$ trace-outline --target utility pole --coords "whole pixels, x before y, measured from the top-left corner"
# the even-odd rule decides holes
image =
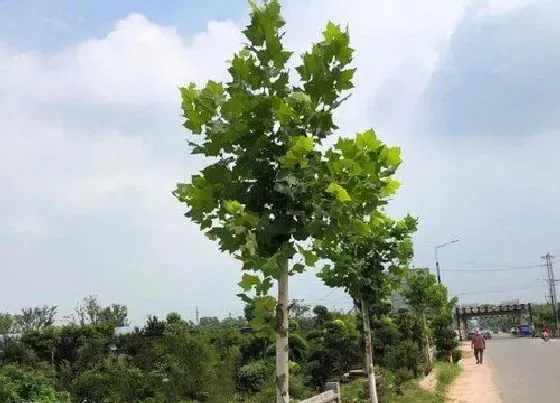
[[[437,279],[437,283],[441,285],[441,276],[439,263],[438,254],[438,249],[445,247],[454,243],[459,242],[459,241],[460,240],[457,239],[450,241],[440,245],[435,246],[434,248],[435,258],[435,262]]]
[[[196,306],[196,324],[199,325],[199,308],[200,307]]]
[[[553,314],[555,321],[555,334],[558,335],[559,327],[559,319],[558,315],[557,302],[556,283],[552,261],[555,257],[548,253],[540,258],[545,259],[547,271],[547,276],[549,284],[549,291],[550,299],[552,307]]]

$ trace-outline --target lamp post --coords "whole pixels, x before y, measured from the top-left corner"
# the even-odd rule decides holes
[[[459,242],[459,238],[451,241],[435,246],[434,250],[435,252],[435,260],[436,266],[437,280],[438,284],[441,284],[441,277],[439,264],[438,257],[438,249],[448,246],[454,243]]]

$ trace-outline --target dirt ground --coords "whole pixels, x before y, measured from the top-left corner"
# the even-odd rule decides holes
[[[436,372],[437,371],[433,370],[425,377],[419,382],[419,386],[424,390],[430,392],[434,392],[436,388],[437,385]]]
[[[491,361],[485,358],[483,365],[477,365],[472,351],[470,348],[470,343],[464,343],[460,346],[463,352],[463,358],[461,362],[463,369],[460,375],[449,387],[446,403],[503,403],[499,391],[494,381],[492,373],[493,365]]]

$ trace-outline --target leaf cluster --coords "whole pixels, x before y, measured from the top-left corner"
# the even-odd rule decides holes
[[[248,42],[230,61],[230,81],[223,83],[209,81],[200,89],[194,83],[181,89],[184,125],[192,134],[192,153],[213,158],[214,162],[192,177],[190,182],[178,184],[174,193],[177,199],[187,205],[187,217],[196,223],[209,238],[218,241],[222,251],[229,252],[242,261],[244,269],[258,272],[243,277],[241,286],[246,290],[256,286],[258,294],[270,289],[272,278],[278,278],[285,262],[299,252],[304,254],[304,264],[293,268],[292,273],[301,271],[316,261],[313,251],[295,247],[298,242],[317,237],[331,223],[327,203],[336,200],[343,203],[349,196],[336,180],[337,172],[342,173],[350,165],[352,141],[341,140],[337,148],[327,153],[321,151],[322,141],[338,129],[333,120],[333,111],[347,98],[343,94],[353,87],[354,69],[349,67],[353,52],[349,45],[349,33],[336,24],[329,23],[324,30],[322,40],[301,56],[301,61],[295,69],[299,77],[299,84],[291,84],[288,62],[292,54],[282,43],[284,21],[280,14],[280,2],[273,0],[261,6],[251,3],[250,23],[243,32]],[[354,169],[373,170],[356,159]],[[385,150],[386,158],[396,160],[395,151]],[[327,161],[333,157],[333,165]]]

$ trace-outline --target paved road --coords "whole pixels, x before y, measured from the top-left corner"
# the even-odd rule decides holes
[[[491,360],[494,367],[494,378],[500,389],[502,398],[504,403],[551,402],[560,402],[560,340],[552,340],[547,343],[539,339],[517,338],[506,335],[498,335],[487,343],[487,357]]]

